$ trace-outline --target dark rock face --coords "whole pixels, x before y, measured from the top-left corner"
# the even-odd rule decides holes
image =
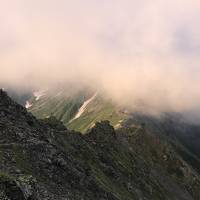
[[[142,128],[122,129],[116,133],[112,126],[107,121],[98,123],[85,135],[75,132],[69,131],[63,127],[61,123],[53,119],[42,121],[36,119],[21,106],[12,101],[5,92],[0,90],[0,199],[5,200],[94,200],[181,200],[200,200],[200,178],[198,172],[179,155],[169,143],[156,136],[152,135]]]

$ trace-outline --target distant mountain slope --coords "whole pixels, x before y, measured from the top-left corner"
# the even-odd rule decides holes
[[[190,200],[200,200],[200,176],[193,166],[184,159],[169,141],[164,140],[158,135],[153,134],[150,130],[142,126],[122,128],[116,132],[112,126],[106,121],[96,124],[87,134],[83,135],[77,132],[67,130],[62,124],[54,118],[47,118],[44,120],[38,120],[23,107],[17,104],[10,99],[5,92],[0,90],[0,193],[0,199],[5,200],[62,200],[66,199],[75,200],[89,200],[93,199],[98,200]]]
[[[38,98],[34,95],[29,101],[29,105],[28,110],[34,114],[38,118],[44,119],[54,115],[58,119],[62,121],[68,128],[79,131],[85,132],[95,124],[95,122],[103,120],[109,120],[113,126],[117,126],[119,127],[123,120],[127,118],[127,114],[120,111],[120,108],[118,108],[113,104],[111,100],[105,99],[99,94],[94,92],[94,93],[83,91],[70,96],[66,96],[65,92],[58,92],[53,94],[48,92],[44,93],[43,95]]]
[[[120,112],[120,108],[116,107],[112,102],[111,100],[105,99],[99,95],[97,95],[87,106],[84,111],[78,118],[74,119],[67,124],[67,127],[71,128],[69,129],[74,129],[82,132],[86,132],[89,129],[93,127],[96,122],[104,120],[109,120],[112,125],[116,127],[120,127],[122,122],[129,116],[121,111]]]
[[[59,92],[55,94],[52,94],[47,92],[45,93],[44,91],[43,95],[39,97],[34,95],[29,101],[31,105],[28,109],[31,112],[37,117],[42,119],[43,118],[47,118],[51,116],[54,116],[65,124],[66,124],[73,118],[84,101],[85,97],[82,93],[79,93],[73,96],[68,96],[62,91]]]

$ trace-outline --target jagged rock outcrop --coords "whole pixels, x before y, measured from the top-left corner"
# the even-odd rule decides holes
[[[143,128],[139,130],[135,128],[129,129],[120,129],[117,134],[112,126],[110,126],[108,121],[98,123],[85,135],[65,129],[60,122],[53,119],[44,121],[38,120],[23,107],[14,102],[6,93],[0,90],[0,195],[0,199],[4,200],[94,200],[162,200],[166,199],[171,200],[200,200],[200,178],[198,172],[179,155],[169,143],[156,136],[154,136]]]

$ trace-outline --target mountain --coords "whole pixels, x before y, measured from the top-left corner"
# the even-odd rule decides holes
[[[66,94],[66,91],[60,90],[57,92],[43,91],[35,92],[32,97],[27,103],[27,107],[29,111],[33,113],[37,118],[45,119],[51,116],[55,116],[59,120],[63,122],[69,129],[78,131],[85,132],[94,125],[97,121],[108,120],[110,121],[112,125],[116,127],[120,127],[121,122],[129,116],[124,112],[122,108],[117,108],[111,99],[104,98],[103,95],[96,92],[89,92],[86,90],[77,92],[72,95],[70,94]]]
[[[105,98],[101,93],[93,92],[85,90],[73,94],[66,94],[66,91],[62,90],[58,90],[58,92],[43,91],[35,92],[31,99],[27,100],[27,109],[31,112],[38,118],[44,119],[53,116],[62,122],[68,129],[73,130],[79,131],[85,133],[86,131],[94,126],[96,122],[104,120],[109,120],[112,126],[116,129],[123,127],[139,126],[143,123],[153,133],[159,135],[163,137],[167,140],[175,141],[175,143],[178,143],[188,150],[188,152],[193,154],[199,158],[200,158],[200,126],[196,124],[189,123],[181,114],[175,113],[163,113],[159,118],[139,113],[132,113],[126,109],[121,107],[117,106],[113,103],[112,99]]]
[[[78,200],[80,199],[89,200],[93,199],[100,200],[147,200],[200,200],[200,174],[190,162],[182,156],[179,149],[187,154],[185,149],[178,145],[174,148],[174,144],[157,134],[152,133],[150,129],[142,124],[134,127],[124,127],[115,131],[108,121],[98,122],[84,135],[78,132],[68,130],[62,123],[53,117],[47,118],[43,120],[38,120],[22,106],[14,102],[4,91],[0,90],[0,199],[4,200],[62,200],[67,199]],[[194,155],[191,159],[195,159]]]

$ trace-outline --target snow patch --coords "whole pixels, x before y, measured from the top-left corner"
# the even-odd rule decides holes
[[[119,123],[115,125],[115,128],[121,128],[121,124]]]
[[[32,107],[33,103],[32,105],[29,101],[26,101],[25,108],[28,109],[31,107]]]
[[[72,121],[78,118],[83,114],[86,109],[87,105],[95,99],[97,95],[97,93],[95,93],[91,98],[85,101],[81,107],[80,107],[78,112],[75,116],[71,121]]]

